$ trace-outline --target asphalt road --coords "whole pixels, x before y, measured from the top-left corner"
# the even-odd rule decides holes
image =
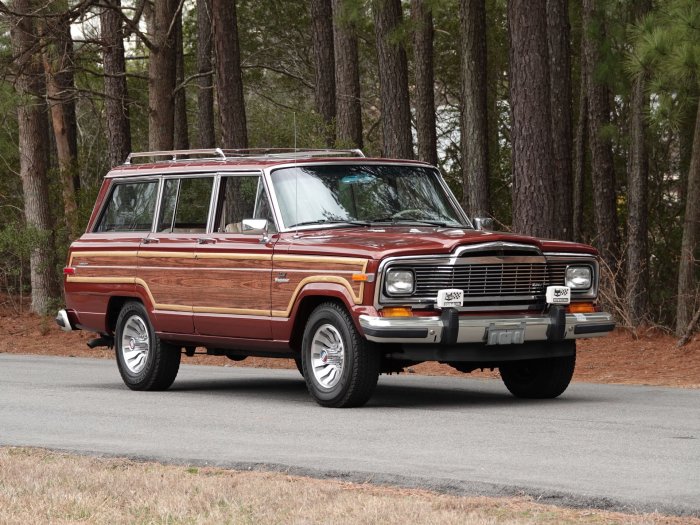
[[[460,494],[506,495],[529,494],[545,502],[637,512],[654,511],[671,514],[700,516],[700,391],[651,387],[573,384],[561,398],[549,401],[522,401],[511,397],[500,382],[465,378],[382,375],[376,393],[365,408],[341,410],[320,408],[311,400],[297,371],[183,365],[171,391],[155,393],[135,393],[123,386],[114,361],[0,354],[0,445],[36,446],[88,454],[124,456],[170,462],[247,469],[277,470],[304,475],[422,487]]]

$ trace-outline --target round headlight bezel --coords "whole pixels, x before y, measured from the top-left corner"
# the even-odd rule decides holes
[[[590,265],[570,265],[566,267],[565,276],[565,285],[573,291],[586,291],[591,289],[593,285],[593,278],[594,274],[593,269]],[[583,275],[587,272],[587,276]]]
[[[387,270],[384,281],[384,285],[385,293],[389,296],[396,297],[409,296],[413,294],[415,290],[415,274],[413,270],[405,268],[396,268]]]

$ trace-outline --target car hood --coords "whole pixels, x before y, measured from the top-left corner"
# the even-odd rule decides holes
[[[358,257],[378,260],[386,257],[441,254],[451,254],[457,247],[490,242],[508,242],[534,246],[544,252],[557,252],[597,254],[595,249],[587,245],[571,242],[540,239],[533,237],[502,232],[490,232],[456,228],[440,228],[424,226],[374,226],[351,228],[332,228],[321,230],[307,230],[299,232],[281,234],[276,242],[275,251],[305,255]]]

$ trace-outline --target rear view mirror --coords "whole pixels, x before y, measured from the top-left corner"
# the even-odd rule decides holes
[[[474,220],[474,225],[476,230],[489,231],[493,231],[494,223],[493,218],[487,217],[475,217]]]
[[[244,219],[242,222],[242,229],[241,233],[245,234],[254,235],[266,235],[268,228],[268,221],[265,219]]]

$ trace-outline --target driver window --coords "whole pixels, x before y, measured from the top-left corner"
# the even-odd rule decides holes
[[[219,206],[217,214],[217,231],[223,233],[242,233],[242,223],[244,219],[264,219],[268,221],[268,231],[272,233],[276,232],[272,210],[261,177],[257,175],[231,176],[221,178],[221,185],[219,193]]]

